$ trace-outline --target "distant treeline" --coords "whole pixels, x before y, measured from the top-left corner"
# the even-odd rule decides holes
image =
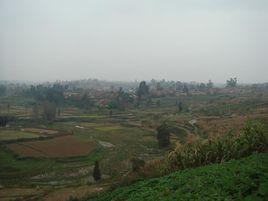
[[[213,82],[210,80],[206,83],[189,82],[189,83],[178,81],[157,80],[153,79],[148,82],[143,81],[139,83],[137,82],[119,82],[103,81],[95,79],[87,79],[89,80],[67,81],[59,81],[52,83],[46,83],[35,85],[12,83],[4,83],[0,85],[0,96],[23,96],[32,99],[32,102],[27,103],[29,107],[33,107],[37,105],[50,105],[50,108],[59,108],[67,106],[73,106],[84,109],[90,109],[94,108],[100,109],[104,108],[109,109],[124,109],[129,106],[137,106],[143,102],[148,105],[153,105],[152,98],[155,98],[165,96],[173,96],[177,94],[191,95],[196,93],[211,94],[215,93],[220,90],[215,87]],[[247,85],[239,86],[236,78],[231,78],[226,81],[226,89],[228,90],[235,91],[235,88],[251,90],[262,93],[263,92],[268,92],[268,83],[262,84]],[[156,101],[154,104],[159,105]]]

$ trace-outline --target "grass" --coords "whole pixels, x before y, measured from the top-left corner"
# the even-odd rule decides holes
[[[233,160],[222,164],[218,164],[180,171],[174,173],[160,178],[147,180],[138,182],[131,186],[119,188],[110,193],[107,193],[91,199],[84,199],[88,201],[141,201],[151,201],[194,200],[227,200],[265,200],[268,195],[268,171],[267,167],[268,163],[268,153],[262,154],[254,154],[246,158],[239,160]]]
[[[37,182],[30,179],[31,176],[46,173],[52,173],[56,172],[57,176],[53,179],[60,180],[61,175],[68,174],[68,172],[78,172],[79,168],[90,167],[95,160],[101,160],[102,173],[114,177],[122,174],[129,170],[128,158],[134,154],[148,153],[147,147],[157,147],[156,139],[151,131],[147,131],[140,128],[117,124],[112,124],[108,122],[96,122],[70,121],[57,121],[53,123],[41,124],[35,125],[35,127],[56,130],[64,134],[73,134],[62,143],[67,145],[66,149],[72,153],[72,144],[75,144],[73,138],[83,144],[93,143],[97,145],[97,148],[85,155],[76,154],[76,156],[69,157],[62,148],[59,147],[60,143],[49,149],[45,148],[53,146],[53,141],[57,141],[58,137],[57,138],[20,142],[23,144],[31,145],[39,151],[36,156],[43,156],[47,155],[47,157],[38,158],[34,158],[35,151],[30,147],[21,147],[28,152],[27,155],[33,157],[21,157],[24,152],[16,150],[17,155],[7,150],[2,149],[1,154],[0,169],[3,173],[0,177],[1,181],[3,178],[5,183],[16,183],[16,177],[18,174],[24,184],[26,180],[29,185],[33,185]],[[115,146],[113,148],[108,148],[101,146],[98,141],[103,141],[111,143]],[[64,157],[58,158],[53,158],[57,156],[59,151],[64,152]],[[76,128],[75,125],[83,126],[85,129]],[[77,181],[73,181],[74,185],[80,182],[78,177]],[[154,157],[153,153],[145,157]],[[30,127],[32,126],[27,124],[22,127]],[[10,144],[6,144],[5,147],[12,145]],[[40,151],[47,154],[40,154]],[[146,140],[142,139],[147,136]],[[90,149],[89,145],[86,149]],[[58,147],[59,150],[55,151]],[[5,180],[9,178],[9,181]]]
[[[13,154],[2,149],[0,149],[0,177],[2,182],[6,181],[8,183],[13,182],[18,183],[17,179],[21,180],[21,178],[22,178],[40,173],[45,171],[49,171],[51,167],[56,168],[55,162],[53,160],[47,159],[41,159],[43,160],[35,159],[19,159],[15,158]],[[24,182],[25,184],[25,181],[18,181],[20,182]]]

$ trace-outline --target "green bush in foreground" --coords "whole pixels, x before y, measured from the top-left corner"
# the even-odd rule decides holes
[[[218,200],[265,200],[268,196],[268,153],[263,153],[261,154],[255,154],[240,160],[232,160],[222,164],[218,164],[180,171],[174,173],[160,178],[147,180],[138,182],[131,186],[119,188],[111,193],[107,193],[98,197],[86,200],[88,201],[167,201],[190,200],[209,200],[213,201]]]

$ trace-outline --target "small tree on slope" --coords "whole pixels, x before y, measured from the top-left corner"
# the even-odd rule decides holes
[[[93,176],[95,181],[97,181],[101,179],[101,173],[99,167],[99,162],[97,161],[95,161],[93,172]]]

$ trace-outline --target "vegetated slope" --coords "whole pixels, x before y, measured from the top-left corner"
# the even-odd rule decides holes
[[[94,198],[86,200],[89,201],[148,201],[152,201],[195,200],[258,200],[265,200],[268,196],[268,153],[263,153],[261,154],[254,154],[240,160],[232,160],[225,163],[206,166],[193,169],[187,169],[182,171],[178,171],[167,176],[138,182],[133,185],[119,188],[110,193]]]

